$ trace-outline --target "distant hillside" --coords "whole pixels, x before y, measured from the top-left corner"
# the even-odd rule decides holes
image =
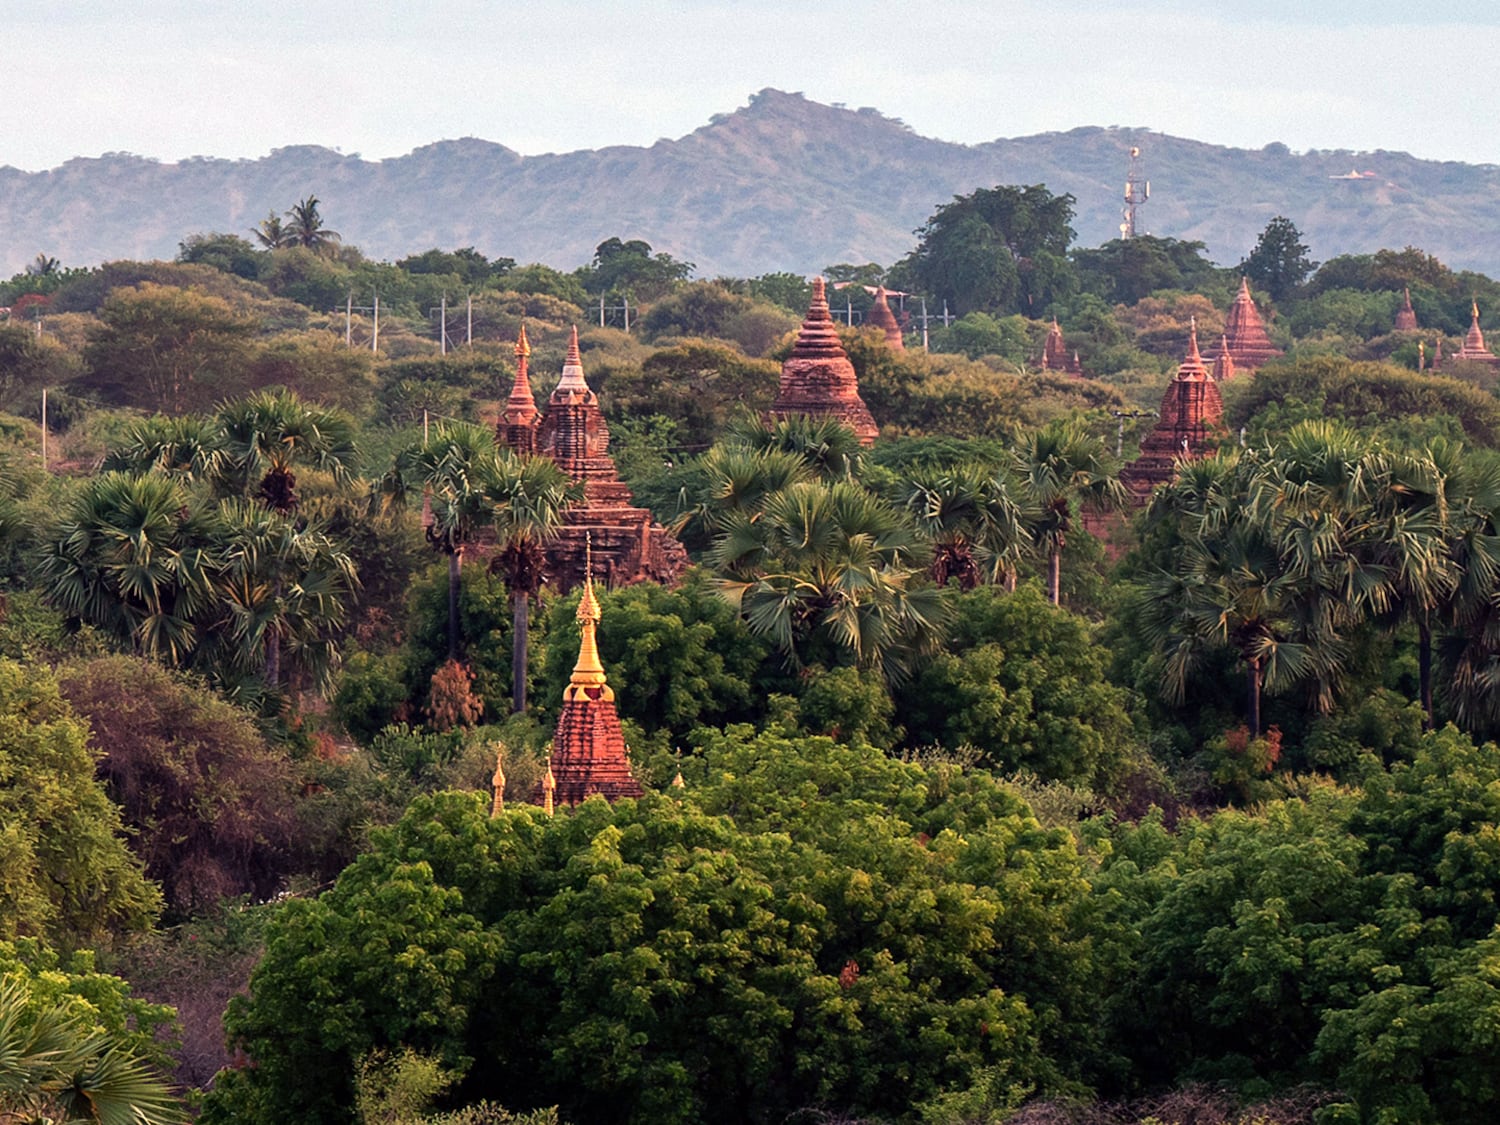
[[[328,224],[375,258],[396,258],[432,247],[474,246],[484,253],[572,268],[589,260],[595,244],[612,235],[638,239],[697,264],[699,275],[752,275],[775,270],[813,271],[836,261],[892,263],[914,245],[913,231],[939,203],[978,187],[1039,182],[1077,196],[1079,243],[1089,247],[1115,236],[1128,147],[1142,146],[1153,191],[1140,223],[1153,234],[1204,241],[1220,264],[1238,262],[1271,216],[1285,213],[1301,228],[1316,258],[1416,244],[1452,266],[1500,275],[1500,167],[1419,160],[1403,153],[1324,151],[1296,155],[1277,143],[1257,151],[1227,148],[1133,129],[1086,128],[968,146],[927,139],[872,109],[846,110],[769,89],[687,136],[651,145],[524,157],[501,145],[475,139],[439,142],[377,163],[311,146],[281,148],[258,160],[196,158],[173,164],[126,154],[74,159],[47,173],[0,168],[0,275],[9,276],[42,251],[74,266],[116,258],[172,257],[185,234],[212,231],[246,233],[269,212],[316,193]],[[1351,170],[1375,172],[1374,178],[1344,178]]]

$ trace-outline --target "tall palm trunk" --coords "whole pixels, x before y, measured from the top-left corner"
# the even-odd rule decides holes
[[[448,624],[448,659],[457,659],[459,635],[459,597],[461,578],[462,546],[456,546],[449,555]]]
[[[1261,730],[1261,712],[1262,670],[1260,658],[1254,658],[1247,661],[1247,707],[1249,731],[1251,738],[1258,738]]]
[[[1060,544],[1055,544],[1050,548],[1048,560],[1048,569],[1049,599],[1053,605],[1060,605],[1060,571],[1062,548]]]
[[[267,633],[266,644],[266,660],[264,676],[264,685],[272,691],[279,687],[281,676],[281,648],[279,632],[274,627]],[[278,578],[275,587],[275,598],[279,604],[282,594],[282,581]]]
[[[1419,640],[1419,689],[1421,705],[1424,715],[1424,730],[1434,730],[1435,720],[1433,698],[1432,671],[1432,640],[1430,624],[1426,611],[1418,620]]]
[[[512,594],[513,616],[513,712],[519,714],[525,711],[527,703],[527,678],[529,655],[529,597],[523,589]]]

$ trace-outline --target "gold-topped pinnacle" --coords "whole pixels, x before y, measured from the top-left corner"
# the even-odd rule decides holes
[[[514,350],[514,354],[519,358],[529,358],[531,354],[531,350],[524,323],[524,319],[520,324]]]
[[[565,693],[565,701],[591,689],[597,697],[602,693],[604,698],[613,699],[613,693],[607,684],[605,672],[598,652],[596,630],[602,614],[593,590],[592,573],[591,533],[585,533],[585,575],[583,591],[576,614],[581,634],[579,655]]]
[[[543,800],[543,808],[545,813],[550,816],[554,813],[554,795],[557,787],[557,783],[551,767],[551,762],[549,757],[545,774],[542,782]]]
[[[491,816],[497,816],[504,810],[504,791],[507,780],[503,769],[504,745],[497,745],[496,767],[492,777],[493,799]]]

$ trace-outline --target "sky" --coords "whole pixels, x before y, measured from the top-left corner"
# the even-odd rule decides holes
[[[1500,164],[1495,105],[1500,95],[1500,2],[1491,0],[1271,0],[1209,5],[1200,0],[923,0],[919,2],[584,0],[362,0],[52,0],[11,5],[0,28],[0,72],[7,76],[0,163],[35,172],[77,157],[124,151],[170,161],[190,156],[257,157],[288,144],[316,144],[378,160],[439,140],[476,135],[527,154],[654,142],[690,132],[766,87],[799,92],[816,101],[875,108],[928,136],[966,144],[1093,124],[1139,127],[1213,143],[1253,148],[1277,141],[1296,149],[1403,150],[1425,158]]]

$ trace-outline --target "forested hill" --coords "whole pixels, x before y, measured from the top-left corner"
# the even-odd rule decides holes
[[[1091,127],[967,146],[925,138],[873,109],[847,110],[768,89],[687,136],[651,145],[525,157],[499,144],[471,138],[428,145],[405,156],[374,162],[313,146],[284,147],[257,161],[196,158],[169,164],[126,153],[75,159],[46,173],[0,169],[0,275],[17,271],[41,251],[73,266],[117,258],[171,257],[189,232],[247,232],[269,213],[316,193],[332,226],[371,256],[395,258],[423,248],[473,246],[483,252],[570,268],[588,260],[599,241],[612,235],[641,239],[697,266],[700,275],[751,275],[782,269],[811,271],[839,261],[891,263],[913,247],[912,232],[942,201],[985,185],[1039,183],[1077,197],[1079,243],[1094,246],[1116,235],[1128,147],[1142,146],[1153,191],[1140,224],[1155,235],[1202,240],[1222,265],[1240,261],[1270,217],[1284,213],[1302,230],[1316,258],[1416,244],[1454,267],[1500,274],[1500,167],[1419,160],[1403,153],[1330,150],[1296,155],[1277,143],[1260,150],[1234,149],[1132,129]]]

